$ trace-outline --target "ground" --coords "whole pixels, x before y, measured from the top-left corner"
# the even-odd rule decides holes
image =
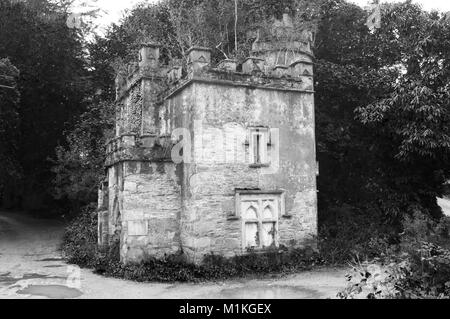
[[[227,298],[271,299],[280,298],[292,299],[311,298],[334,298],[339,290],[345,286],[345,270],[325,268],[282,277],[277,277],[262,279],[245,279],[199,284],[191,284],[177,283],[171,284],[149,283],[138,283],[117,279],[107,278],[94,274],[89,270],[83,269],[79,272],[76,267],[66,264],[62,258],[59,249],[64,226],[63,222],[52,220],[42,220],[19,214],[0,212],[0,299],[11,298],[120,298],[143,298],[190,299]]]

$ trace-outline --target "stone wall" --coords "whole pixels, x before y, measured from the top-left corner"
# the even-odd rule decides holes
[[[114,237],[120,236],[121,226],[121,213],[123,209],[123,163],[117,163],[107,168],[108,174],[108,216],[104,218],[104,222],[108,222],[108,236],[109,240],[114,240]]]
[[[180,187],[176,171],[176,166],[170,162],[124,162],[123,176],[124,180],[122,198],[122,224],[121,255],[122,259],[131,262],[138,261],[147,256],[163,257],[165,253],[169,255],[179,252],[180,247],[180,239],[179,224],[181,209]]]
[[[193,143],[192,152],[192,163],[185,163],[180,174],[182,182],[181,242],[184,252],[195,262],[200,262],[204,255],[211,252],[229,256],[245,253],[242,244],[242,222],[236,209],[236,189],[248,189],[266,191],[284,191],[285,211],[279,219],[278,243],[283,245],[298,247],[315,244],[313,238],[317,233],[317,219],[316,174],[314,116],[313,94],[309,92],[289,90],[275,90],[264,88],[231,85],[210,81],[194,81],[180,92],[171,96],[165,103],[165,107],[171,110],[173,127],[184,127],[190,130]],[[249,166],[249,155],[247,130],[248,126],[261,126],[279,129],[279,145],[272,145],[273,152],[279,149],[280,162],[278,170],[272,174],[268,171],[274,167],[263,167],[257,168]]]

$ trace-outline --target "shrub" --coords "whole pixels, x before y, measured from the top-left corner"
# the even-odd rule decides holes
[[[437,221],[417,211],[413,216],[406,216],[403,223],[402,246],[402,251],[413,251],[419,248],[420,244],[425,241],[439,245],[445,248],[450,248],[450,238],[449,234],[450,224],[450,217],[443,217]]]
[[[410,253],[406,253],[401,256],[395,261],[387,265],[365,264],[353,268],[353,274],[346,275],[350,285],[338,294],[338,297],[345,299],[361,298],[376,299],[385,299],[389,298],[404,299],[429,299],[441,298],[450,299],[450,251],[431,243],[423,242],[420,248]]]
[[[373,264],[366,262],[364,263],[355,265],[350,273],[346,275],[348,283],[347,287],[338,293],[337,296],[342,299],[390,299],[397,298],[400,294],[400,292],[396,285],[398,280],[397,273],[403,269],[404,265],[400,263],[399,264],[393,263],[386,265]]]
[[[449,247],[448,232],[449,219],[445,217],[438,221],[433,220],[417,212],[413,217],[405,217],[403,237],[401,245],[403,254],[391,255],[389,263],[364,263],[355,265],[351,274],[347,275],[349,285],[337,295],[341,298],[401,298],[405,299],[418,298],[422,299],[431,298],[450,298],[450,251],[442,246]]]
[[[225,258],[221,256],[212,254],[206,256],[200,265],[196,265],[186,262],[184,254],[169,255],[162,259],[158,259],[148,256],[142,263],[124,265],[115,257],[106,254],[96,260],[95,271],[106,276],[117,277],[142,282],[154,281],[163,282],[195,282],[209,280],[220,280],[251,275],[284,274],[307,269],[315,265],[320,265],[322,262],[316,253],[312,251],[296,249],[291,250],[275,250],[264,253],[250,253],[246,255]]]
[[[62,250],[69,263],[77,264],[82,267],[92,267],[95,261],[98,252],[97,249],[97,213],[93,207],[93,205],[89,205],[83,209],[80,215],[76,218],[66,227],[63,239]]]
[[[369,209],[365,210],[347,205],[343,205],[345,206],[332,208],[327,211],[326,218],[322,218],[319,231],[319,249],[323,259],[332,264],[343,264],[353,260],[369,260],[387,256],[393,253],[397,248],[399,242],[398,233],[395,227],[384,221],[383,217],[379,212]]]

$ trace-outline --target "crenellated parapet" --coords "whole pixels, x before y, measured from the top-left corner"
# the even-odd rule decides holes
[[[212,65],[211,60],[210,51],[205,48],[193,47],[188,52],[188,66],[186,72],[183,72],[180,66],[174,67],[168,72],[167,79],[167,87],[160,95],[160,101],[182,89],[193,81],[215,82],[219,82],[225,85],[233,85],[255,87],[259,87],[267,89],[304,91],[312,93],[314,89],[313,82],[313,59],[306,56],[299,56],[294,62],[287,64],[269,64],[265,59],[255,56],[251,56],[247,58],[240,63],[236,60],[232,59],[226,59],[221,61],[216,65]]]
[[[184,66],[180,60],[171,61],[168,66],[160,65],[159,61],[160,53],[160,45],[153,42],[142,43],[139,52],[137,62],[132,62],[120,69],[116,78],[116,89],[118,102],[122,99],[143,79],[153,80],[163,82],[169,88],[161,87],[160,91],[171,90],[183,80],[195,77],[210,70],[223,71],[239,75],[248,74],[269,78],[283,78],[295,80],[313,76],[313,64],[314,58],[312,49],[313,43],[313,35],[311,31],[300,29],[296,27],[289,13],[285,12],[281,20],[274,19],[270,24],[260,26],[253,42],[250,56],[242,61],[231,59],[226,59],[213,66],[211,60],[211,49],[206,47],[191,47],[186,53]]]
[[[308,91],[313,91],[313,70],[314,58],[312,50],[313,44],[313,35],[311,31],[300,29],[295,26],[288,12],[285,12],[281,20],[274,19],[273,23],[262,27],[258,30],[255,41],[253,42],[250,56],[241,61],[227,59],[220,61],[216,66],[211,63],[211,49],[203,47],[192,47],[186,53],[187,66],[185,72],[179,67],[168,72],[168,85],[167,91],[162,95],[176,91],[192,80],[215,80],[232,81],[239,85],[261,85],[265,87],[284,88]]]

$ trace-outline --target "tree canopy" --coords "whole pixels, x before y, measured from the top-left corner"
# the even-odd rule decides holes
[[[18,208],[24,205],[30,208],[43,208],[46,201],[51,203],[51,163],[47,160],[55,156],[55,147],[60,143],[64,143],[63,132],[73,126],[73,120],[85,110],[84,100],[89,90],[89,82],[86,76],[86,62],[79,30],[67,26],[67,15],[65,2],[57,3],[41,0],[23,2],[4,0],[0,0],[0,58],[7,58],[21,71],[17,79],[17,88],[20,93],[20,101],[16,110],[19,122],[13,129],[18,131],[16,161],[22,169],[24,178],[15,180],[15,191],[18,195],[17,202],[12,204]]]
[[[19,110],[20,94],[17,88],[17,80],[19,76],[19,70],[6,58],[0,60],[0,198],[14,195],[6,190],[10,184],[10,180],[18,180],[21,176],[21,168],[19,164],[17,155],[19,135],[18,136],[19,118]]]
[[[322,193],[320,202],[325,209],[350,204],[359,208],[380,211],[379,216],[394,221],[418,210],[435,217],[442,213],[436,203],[436,196],[443,196],[443,186],[448,177],[448,113],[448,57],[449,25],[438,12],[428,13],[412,3],[386,4],[382,5],[382,27],[372,33],[363,25],[367,15],[361,8],[338,0],[328,7],[322,16],[317,36],[316,101],[319,161],[322,168],[319,184]]]

